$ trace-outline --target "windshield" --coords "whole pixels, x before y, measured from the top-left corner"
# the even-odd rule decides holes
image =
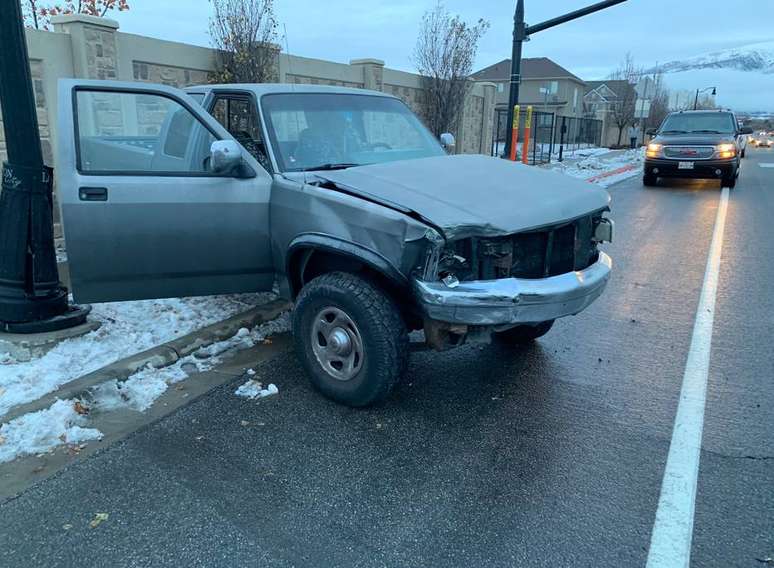
[[[441,146],[403,102],[392,98],[368,95],[346,94],[295,93],[266,95],[261,100],[268,133],[281,171],[304,171],[335,168],[445,155]]]
[[[660,131],[664,133],[672,132],[683,133],[720,133],[727,134],[734,133],[736,129],[734,123],[733,116],[729,113],[689,113],[668,115],[661,127]]]

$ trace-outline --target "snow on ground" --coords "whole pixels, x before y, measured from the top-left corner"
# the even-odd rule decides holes
[[[290,313],[286,312],[276,319],[259,325],[250,330],[243,328],[232,338],[203,348],[170,366],[159,369],[148,367],[139,371],[124,381],[109,381],[100,385],[94,391],[90,401],[60,400],[47,409],[34,413],[27,414],[0,426],[0,463],[7,462],[22,456],[49,452],[61,445],[77,446],[91,440],[102,439],[102,433],[97,429],[88,427],[90,423],[89,417],[121,408],[126,408],[141,412],[146,410],[173,384],[186,380],[192,373],[208,371],[222,360],[219,356],[228,351],[248,348],[265,341],[269,336],[290,330]],[[250,398],[265,397],[279,392],[276,386],[271,383],[265,390],[257,381],[252,380],[239,388],[236,394]]]
[[[86,416],[78,413],[73,401],[64,401],[60,400],[47,409],[25,415],[11,422],[0,427],[0,463],[10,461],[23,454],[36,454],[45,452],[56,446],[64,444],[76,445],[93,440],[99,439],[103,436],[98,430],[85,427],[87,420]]]
[[[563,150],[563,157],[568,158],[608,154],[611,150],[608,148],[594,146],[587,144],[566,144]],[[553,145],[546,143],[538,143],[538,154],[546,154],[551,150],[552,159],[558,159],[560,144],[554,143]],[[503,141],[495,142],[495,154],[499,156],[504,155],[506,143]],[[520,158],[523,146],[523,142],[517,142],[517,156]],[[530,155],[535,144],[530,144]]]
[[[603,187],[607,187],[622,180],[642,174],[641,169],[644,158],[644,148],[619,152],[608,152],[610,156],[591,155],[576,161],[546,164],[545,168],[555,171],[580,179],[588,180],[609,172],[624,168],[628,169],[615,174],[595,179],[594,183]]]
[[[66,383],[121,359],[227,318],[260,304],[273,300],[276,296],[272,293],[203,297],[94,304],[91,317],[102,324],[99,329],[84,336],[64,341],[43,356],[28,362],[20,362],[0,355],[0,418],[13,407],[35,400],[55,390]]]
[[[243,384],[235,391],[235,395],[250,399],[256,399],[278,394],[278,388],[273,384],[269,384],[265,390],[261,383],[254,380],[250,380]]]

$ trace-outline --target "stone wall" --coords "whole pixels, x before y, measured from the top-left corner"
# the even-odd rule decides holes
[[[46,95],[43,83],[43,69],[42,60],[30,60],[30,67],[35,98],[36,112],[38,121],[44,160],[46,164],[53,164],[51,133]],[[4,127],[3,129],[2,111],[0,108],[0,161],[7,159]]]
[[[133,78],[135,81],[155,83],[181,88],[193,85],[209,83],[211,75],[211,70],[192,69],[186,68],[140,61],[133,61]]]
[[[285,77],[287,83],[315,85],[324,85],[344,87],[355,88],[364,88],[362,83],[352,82],[334,79],[330,79],[318,77],[293,74],[288,73]]]

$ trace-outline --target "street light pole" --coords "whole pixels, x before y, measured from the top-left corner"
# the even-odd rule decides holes
[[[523,42],[527,39],[526,30],[524,4],[524,0],[517,0],[516,10],[514,16],[514,24],[512,50],[509,100],[507,112],[507,123],[509,130],[514,122],[514,109],[519,101],[519,94],[521,79],[521,63]],[[506,138],[506,144],[504,155],[507,157],[511,155],[512,136],[508,135]]]
[[[696,92],[694,105],[693,110],[697,110],[698,106],[698,97],[700,93],[700,92],[704,92],[710,90],[708,89],[712,89],[712,96],[716,95],[716,87],[706,87],[708,88],[701,89],[697,89]]]
[[[54,246],[52,189],[53,185],[53,170],[43,164],[43,160],[21,8],[18,0],[1,0],[0,5],[0,104],[2,108],[7,154],[7,159],[2,168],[2,190],[0,194],[0,331],[20,333],[51,331],[79,325],[85,321],[88,309],[68,307],[67,289],[60,285]]]
[[[512,48],[510,85],[508,109],[508,125],[513,124],[514,107],[519,103],[519,93],[521,81],[521,63],[523,42],[528,41],[531,34],[539,32],[615,5],[623,3],[628,0],[605,0],[597,3],[532,26],[527,26],[525,22],[525,15],[524,0],[517,0],[514,18],[513,43]],[[506,145],[504,156],[510,156],[512,137],[508,136],[506,140]]]

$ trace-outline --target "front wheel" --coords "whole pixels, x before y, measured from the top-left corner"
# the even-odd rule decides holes
[[[524,344],[535,340],[548,333],[554,324],[554,319],[534,325],[523,325],[512,328],[505,331],[495,333],[495,337],[498,341],[509,344]]]
[[[731,176],[733,177],[723,178],[722,182],[721,187],[727,187],[730,189],[734,189],[736,185],[737,181],[737,177],[735,176]]]
[[[385,399],[406,369],[409,349],[407,328],[395,303],[387,294],[368,280],[350,273],[334,272],[315,278],[303,288],[296,302],[293,321],[296,349],[313,385],[324,395],[340,403],[355,407],[367,406]]]
[[[657,185],[657,177],[652,175],[647,174],[643,176],[643,185],[647,187],[652,187]]]
[[[722,179],[721,187],[727,187],[730,189],[734,189],[736,185],[739,174],[739,168],[738,166],[732,171],[730,176],[727,176]]]

